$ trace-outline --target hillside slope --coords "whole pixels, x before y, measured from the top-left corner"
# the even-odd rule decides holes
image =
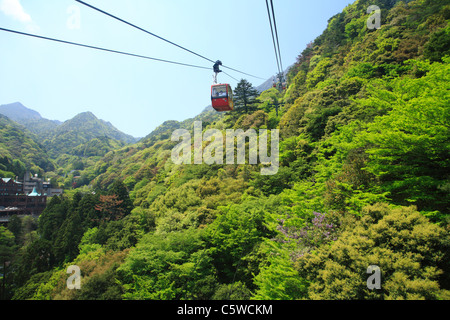
[[[74,147],[87,143],[93,139],[101,137],[105,137],[125,143],[131,143],[137,141],[134,137],[125,134],[121,132],[108,122],[98,119],[95,115],[90,112],[84,112],[71,119],[66,121],[57,127],[49,138],[44,141],[44,145],[48,148],[51,154],[55,156],[63,154],[71,154]]]
[[[15,102],[15,103],[3,105],[0,105],[0,113],[12,120],[22,124],[27,121],[33,120],[37,120],[42,119],[41,115],[37,112],[31,109],[27,108],[19,102]]]
[[[0,177],[9,177],[14,178],[17,176],[22,178],[27,169],[34,174],[41,174],[45,172],[55,170],[54,164],[51,160],[44,147],[39,143],[39,139],[20,125],[6,117],[0,114]]]
[[[51,136],[60,123],[59,121],[45,119],[36,111],[26,107],[20,102],[10,104],[2,105],[0,107],[0,113],[6,116],[10,119],[22,125],[38,137],[43,141],[44,140]]]

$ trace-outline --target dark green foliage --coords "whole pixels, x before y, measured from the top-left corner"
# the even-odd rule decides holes
[[[81,240],[83,233],[84,233],[83,222],[81,214],[78,210],[71,210],[68,214],[65,220],[58,230],[54,243],[54,247],[53,248],[56,260],[61,262],[73,260],[78,254],[78,245]]]
[[[55,167],[43,146],[38,142],[38,138],[24,128],[20,125],[8,119],[8,118],[0,114],[0,171],[12,173],[12,178],[23,175],[27,169],[34,173],[42,174],[45,171],[52,171]]]
[[[52,198],[39,218],[39,224],[37,230],[38,235],[30,238],[24,236],[31,233],[30,227],[23,223],[20,227],[13,221],[11,228],[20,238],[23,246],[16,258],[17,267],[16,282],[23,284],[34,274],[48,271],[65,263],[74,260],[79,254],[79,248],[83,235],[88,229],[99,225],[99,216],[94,207],[100,202],[97,195],[76,193],[72,199],[57,196]],[[128,248],[136,244],[138,235],[132,236],[132,230],[137,229],[129,223],[120,221],[114,221],[109,224],[102,224],[100,227],[102,231],[101,236],[97,236],[97,243],[111,243],[110,247],[114,249],[121,248]],[[108,193],[112,194],[117,193],[117,197],[123,200],[122,204],[129,214],[133,208],[125,187],[121,182],[116,182]],[[127,232],[124,237],[120,237],[122,230]],[[120,224],[119,229],[114,228],[114,223]],[[119,237],[115,240],[108,240],[115,237]],[[130,217],[127,221],[132,221]]]
[[[258,94],[257,90],[253,87],[251,83],[244,79],[242,79],[237,86],[233,91],[235,107],[237,110],[241,110],[246,113],[250,113],[248,112],[255,109],[255,105],[258,101],[257,100]]]
[[[443,57],[450,55],[450,26],[447,27],[432,34],[429,41],[425,47],[424,56],[432,61],[440,62]]]
[[[12,300],[27,300],[32,299],[41,284],[47,282],[50,278],[53,272],[49,271],[48,272],[44,272],[35,274],[32,275],[26,284],[20,287],[16,290],[15,289],[14,297],[13,295]]]
[[[219,287],[211,299],[214,300],[249,300],[251,297],[251,291],[243,283],[238,281],[231,284],[224,284]]]
[[[4,227],[0,225],[0,265],[3,268],[4,263],[11,260],[13,255],[13,252],[15,244],[14,245],[15,238],[13,233]]]
[[[121,206],[126,213],[127,216],[131,211],[133,209],[133,205],[129,196],[129,192],[127,188],[122,181],[118,180],[116,180],[112,185],[108,191],[109,196],[110,195],[116,195],[119,201],[122,201]]]
[[[25,247],[23,248],[21,253],[16,259],[17,268],[14,277],[15,281],[19,286],[24,284],[31,276],[40,273],[50,271],[55,265],[55,257],[53,251],[52,244],[49,240],[41,239],[36,239]]]
[[[105,272],[100,274],[95,274],[91,277],[83,285],[83,289],[80,293],[76,298],[78,300],[120,300],[122,296],[123,292],[122,287],[117,284],[114,271],[113,269],[109,269]]]
[[[247,268],[243,267],[241,260],[246,256],[252,253],[258,243],[266,236],[268,231],[264,225],[265,216],[263,203],[256,201],[254,202],[249,202],[244,205],[231,207],[222,215],[220,215],[207,231],[207,240],[210,246],[209,253],[218,272],[218,276],[221,282],[230,282],[242,278],[242,273],[237,274],[240,266],[245,274]]]

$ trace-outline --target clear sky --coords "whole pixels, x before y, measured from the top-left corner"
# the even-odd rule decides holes
[[[0,27],[96,46],[190,64],[211,67],[211,71],[174,65],[61,44],[21,36],[0,31],[0,105],[19,101],[48,119],[65,121],[83,111],[91,111],[99,118],[110,122],[121,131],[136,137],[144,137],[166,120],[184,120],[195,116],[210,104],[210,88],[212,81],[212,65],[207,61],[95,11],[72,0],[0,0]],[[220,59],[225,65],[268,80],[277,72],[277,68],[265,0],[126,0],[84,0],[89,3],[213,60]],[[283,67],[287,67],[294,63],[307,44],[321,34],[326,27],[328,19],[350,4],[354,0],[273,0],[275,10]],[[224,69],[229,74],[238,79],[245,78],[256,87],[265,81]],[[223,74],[219,74],[219,82],[228,82],[234,88],[238,82]]]

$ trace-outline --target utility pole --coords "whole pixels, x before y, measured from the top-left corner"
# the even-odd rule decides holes
[[[284,105],[285,105],[285,103],[281,103],[275,102],[277,103],[269,103],[270,108],[271,107],[275,107],[276,113],[277,118],[279,114],[279,108]]]

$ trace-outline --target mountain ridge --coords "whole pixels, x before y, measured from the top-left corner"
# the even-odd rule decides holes
[[[29,120],[38,120],[43,118],[40,113],[32,109],[26,107],[20,102],[16,102],[8,104],[0,105],[0,113],[6,116],[10,119],[16,122],[21,122]]]
[[[111,122],[98,118],[90,111],[82,112],[76,115],[72,118],[65,121],[54,120],[50,120],[43,117],[36,111],[25,106],[20,102],[11,103],[0,105],[0,113],[15,122],[25,126],[28,130],[37,135],[44,140],[50,138],[48,131],[59,131],[61,127],[65,128],[74,121],[78,122],[80,125],[82,121],[98,121],[103,127],[115,132],[111,137],[126,143],[133,143],[138,141],[139,139],[123,132],[116,128]]]
[[[82,112],[70,119],[63,122],[55,120],[50,120],[43,117],[36,111],[25,106],[20,102],[16,102],[10,104],[0,105],[0,114],[5,120],[1,122],[17,131],[21,131],[25,135],[40,145],[46,150],[47,156],[57,161],[60,156],[67,155],[82,157],[101,156],[113,149],[138,142],[141,138],[136,138],[121,131],[109,122],[98,118],[90,111]],[[35,162],[29,161],[25,161],[30,165]],[[43,167],[47,168],[48,164]]]

